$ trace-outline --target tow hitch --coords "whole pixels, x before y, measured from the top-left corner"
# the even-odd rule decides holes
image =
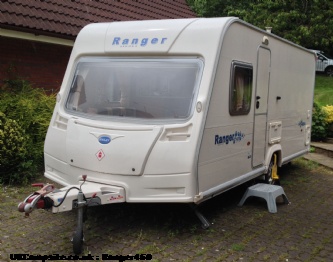
[[[76,255],[81,254],[84,240],[83,231],[83,224],[85,220],[85,212],[87,207],[114,203],[125,202],[125,190],[121,187],[99,184],[86,181],[87,175],[82,175],[82,184],[65,187],[61,189],[57,189],[51,184],[44,184],[40,183],[31,185],[37,187],[41,187],[41,189],[29,195],[23,202],[19,203],[18,208],[19,212],[24,212],[27,218],[31,212],[36,209],[51,209],[53,213],[57,213],[71,210],[74,208],[78,209],[77,224],[72,240],[73,247],[73,251]]]
[[[35,192],[30,195],[22,202],[18,205],[18,210],[21,212],[25,212],[25,216],[28,217],[31,212],[36,208],[40,208],[47,209],[51,208],[53,206],[53,202],[52,200],[48,198],[44,198],[45,195],[49,193],[54,191],[55,187],[51,184],[47,184],[45,185],[41,183],[35,183],[37,184],[32,184],[33,187],[41,187],[41,189]]]

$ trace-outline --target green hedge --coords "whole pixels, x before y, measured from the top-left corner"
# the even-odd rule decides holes
[[[28,82],[21,80],[8,81],[1,87],[0,94],[0,118],[1,122],[0,131],[0,151],[1,157],[0,168],[0,183],[26,183],[36,176],[43,168],[43,151],[44,141],[47,130],[52,114],[55,103],[55,95],[48,95],[41,89],[32,87]]]

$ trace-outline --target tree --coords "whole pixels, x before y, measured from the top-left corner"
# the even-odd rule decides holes
[[[257,26],[263,29],[268,26],[273,28],[273,33],[303,46],[307,48],[323,50],[328,53],[333,54],[333,1],[317,0],[279,0],[275,1],[267,0],[242,0],[238,1],[224,0],[188,0],[189,4],[198,15],[204,17],[235,16],[249,23]]]

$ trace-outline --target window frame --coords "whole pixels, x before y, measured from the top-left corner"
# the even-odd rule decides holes
[[[238,61],[232,61],[231,66],[230,74],[229,93],[229,114],[232,116],[248,115],[251,110],[252,103],[253,83],[253,66],[252,64]],[[235,80],[236,74],[236,70],[239,68],[243,70],[250,70],[250,74],[249,76],[250,78],[248,82],[248,83],[250,87],[249,93],[250,91],[249,97],[250,99],[248,104],[248,108],[245,109],[247,110],[238,110],[235,108],[234,99],[235,84],[236,78]]]

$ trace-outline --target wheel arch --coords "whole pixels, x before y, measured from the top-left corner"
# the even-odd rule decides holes
[[[330,74],[329,75],[328,71],[333,72],[333,65],[329,65],[324,69],[326,70],[324,70],[326,75],[332,76],[333,74],[332,73]]]
[[[266,171],[267,171],[271,160],[274,154],[277,154],[277,164],[280,168],[282,165],[282,148],[280,144],[276,144],[268,148],[266,155],[265,162]]]

